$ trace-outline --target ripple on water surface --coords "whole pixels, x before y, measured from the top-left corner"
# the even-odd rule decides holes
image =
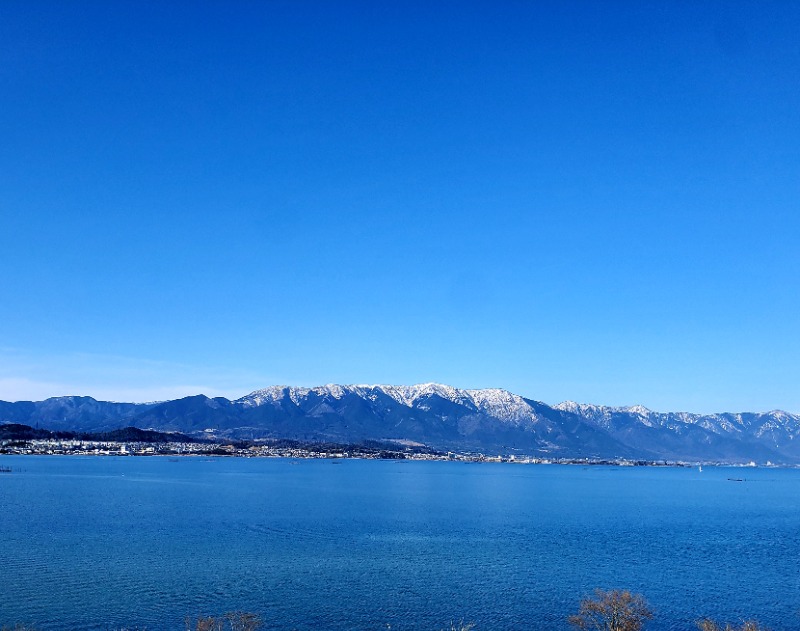
[[[690,629],[697,618],[708,615],[732,621],[754,616],[779,629],[794,618],[800,586],[800,470],[748,470],[746,476],[721,469],[634,469],[350,461],[335,467],[324,461],[195,459],[11,458],[0,457],[0,466],[12,460],[15,473],[0,480],[0,563],[9,577],[0,604],[0,625],[28,621],[46,629],[136,627],[182,629],[184,616],[246,610],[259,612],[273,629],[440,629],[453,620],[474,620],[480,629],[568,628],[564,619],[594,587],[626,587],[644,593],[657,611],[651,630]],[[727,477],[747,478],[734,484]]]

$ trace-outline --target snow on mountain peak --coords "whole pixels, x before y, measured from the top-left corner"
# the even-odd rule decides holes
[[[537,418],[533,408],[521,397],[506,390],[494,388],[489,389],[469,390],[465,392],[472,400],[478,409],[497,417],[518,422],[525,421],[536,422]]]
[[[644,406],[636,404],[638,405],[628,406],[617,408],[618,411],[625,412],[642,416],[648,416],[653,412]]]
[[[280,385],[272,386],[255,391],[235,401],[245,407],[256,407],[268,403],[275,404],[287,396],[296,405],[313,393],[319,396],[330,396],[335,399],[342,399],[353,387],[334,384],[329,384],[312,388]]]
[[[266,404],[275,404],[287,397],[297,405],[312,394],[340,399],[349,394],[355,394],[364,398],[374,399],[374,392],[378,391],[407,407],[413,407],[422,399],[435,395],[443,399],[510,422],[536,422],[537,417],[530,405],[521,397],[506,390],[495,388],[466,390],[439,383],[431,382],[407,386],[401,385],[384,385],[372,384],[345,385],[331,384],[309,388],[282,386],[273,386],[252,392],[236,402],[246,407],[254,407]]]
[[[556,409],[577,415],[583,418],[588,419],[604,427],[609,427],[611,417],[613,409],[608,407],[591,404],[586,404],[568,400],[553,406]]]
[[[592,404],[579,403],[571,400],[566,400],[551,407],[559,410],[579,414],[591,414],[599,412],[603,412],[608,408]]]
[[[235,401],[247,408],[260,406],[266,403],[273,403],[283,397],[285,392],[289,390],[289,386],[281,385],[277,385],[257,390]]]
[[[789,421],[796,420],[800,419],[799,415],[792,414],[785,411],[778,409],[770,411],[765,414],[784,422]]]

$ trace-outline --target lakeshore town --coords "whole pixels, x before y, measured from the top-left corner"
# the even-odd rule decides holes
[[[265,443],[248,444],[243,446],[232,443],[186,442],[172,442],[160,443],[136,442],[99,441],[72,439],[35,439],[26,441],[0,441],[0,453],[24,455],[90,455],[113,456],[224,456],[254,458],[326,458],[330,459],[349,458],[375,459],[440,460],[504,462],[524,462],[549,463],[555,460],[538,458],[520,458],[513,456],[488,456],[483,454],[444,452],[427,452],[411,450],[367,447],[305,444],[288,446]]]
[[[349,458],[395,460],[483,462],[527,464],[564,464],[587,465],[687,467],[705,463],[690,462],[587,458],[555,458],[512,455],[490,455],[478,453],[444,452],[411,449],[401,446],[396,449],[385,445],[378,447],[357,445],[305,444],[287,444],[256,441],[244,444],[211,442],[130,442],[94,440],[48,438],[24,440],[0,440],[0,455],[70,455],[127,457],[132,456],[185,456],[265,458],[324,459],[345,459]],[[755,462],[744,463],[728,463],[732,466],[756,466]]]

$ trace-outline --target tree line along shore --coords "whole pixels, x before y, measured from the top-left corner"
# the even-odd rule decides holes
[[[523,464],[562,464],[640,466],[695,466],[700,463],[662,460],[634,460],[623,458],[614,459],[590,457],[573,458],[452,451],[441,451],[421,445],[371,440],[348,444],[329,442],[306,442],[290,439],[267,438],[250,440],[223,440],[213,437],[200,437],[129,427],[107,432],[78,432],[45,430],[19,424],[0,424],[0,455],[95,455],[118,456],[216,456],[282,458],[318,458],[337,459],[342,458],[514,463]]]

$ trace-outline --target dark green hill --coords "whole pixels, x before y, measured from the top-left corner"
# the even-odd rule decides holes
[[[82,432],[52,431],[44,429],[36,429],[27,425],[15,423],[0,424],[0,440],[43,440],[50,439],[100,441],[113,442],[132,442],[155,443],[178,442],[199,442],[199,439],[181,433],[167,433],[149,430],[144,430],[134,427],[128,427],[107,432]]]

